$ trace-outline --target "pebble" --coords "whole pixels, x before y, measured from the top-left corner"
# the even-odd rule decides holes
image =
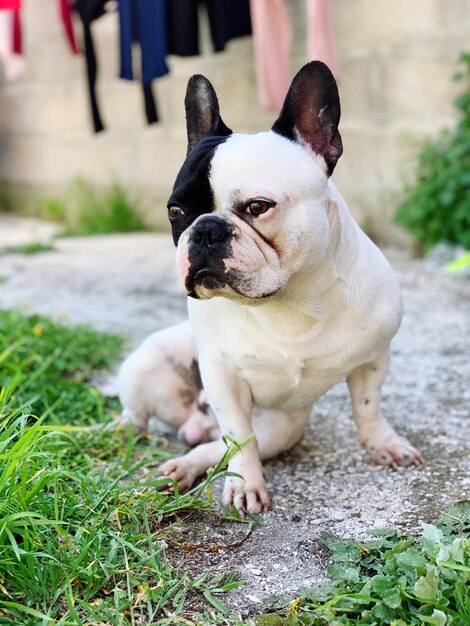
[[[246,595],[247,599],[254,603],[261,603],[261,599],[259,597],[252,595]]]

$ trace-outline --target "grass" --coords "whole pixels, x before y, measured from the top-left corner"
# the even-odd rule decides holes
[[[38,212],[41,217],[63,223],[65,228],[59,235],[64,236],[76,236],[113,233],[144,231],[149,230],[142,217],[142,211],[139,200],[130,194],[119,182],[115,181],[103,188],[95,188],[81,178],[75,178],[69,186],[64,199],[52,197],[42,199],[38,206]]]
[[[6,247],[4,251],[8,254],[18,254],[29,255],[36,254],[44,252],[54,251],[55,250],[54,246],[50,244],[46,244],[39,242],[30,242],[22,245],[10,246]]]
[[[36,316],[26,318],[15,312],[0,312],[0,516],[0,623],[28,626],[43,624],[101,624],[121,626],[140,624],[171,624],[187,610],[187,597],[199,596],[207,608],[198,614],[198,623],[217,624],[237,623],[236,618],[226,618],[227,611],[219,598],[220,594],[241,584],[230,572],[206,572],[194,578],[190,572],[176,570],[168,560],[162,540],[171,536],[178,519],[191,509],[214,509],[207,496],[209,483],[223,474],[223,464],[216,467],[209,478],[187,494],[164,493],[158,489],[169,482],[144,471],[172,454],[146,439],[139,441],[114,425],[111,415],[117,411],[116,399],[103,399],[98,392],[87,384],[91,371],[114,363],[121,350],[121,339],[80,327],[71,329]]]
[[[173,453],[154,439],[135,439],[132,432],[116,429],[112,416],[119,412],[116,398],[104,398],[89,384],[94,371],[114,366],[122,350],[122,338],[81,327],[68,328],[37,316],[25,317],[16,312],[0,312],[0,625],[26,626],[137,626],[178,625],[321,626],[325,625],[466,626],[470,623],[470,505],[466,502],[449,511],[438,525],[425,525],[421,538],[405,538],[390,530],[376,532],[376,538],[368,543],[356,543],[327,538],[323,540],[331,552],[330,585],[301,590],[297,598],[272,598],[263,614],[245,622],[225,608],[224,593],[243,584],[231,571],[208,570],[195,574],[190,568],[172,566],[168,548],[184,531],[190,511],[206,511],[218,516],[212,500],[210,483],[223,475],[226,462],[237,449],[233,444],[214,471],[187,495],[160,490],[169,480],[157,478],[151,468]]]

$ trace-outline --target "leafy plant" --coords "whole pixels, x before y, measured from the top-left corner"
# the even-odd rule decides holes
[[[466,249],[470,249],[470,90],[468,84],[470,77],[470,54],[462,54],[461,61],[465,67],[465,71],[456,75],[457,80],[466,79],[467,85],[465,91],[455,100],[455,106],[460,110],[460,119],[455,129],[443,132],[435,140],[427,141],[419,154],[413,183],[405,189],[404,198],[397,211],[396,222],[410,231],[422,245],[425,252],[437,243],[443,241],[461,245]]]
[[[331,566],[329,570],[332,584],[313,589],[303,589],[299,597],[290,604],[289,615],[275,615],[275,620],[270,621],[271,616],[259,616],[257,626],[297,626],[352,625],[367,624],[381,626],[423,626],[430,623],[439,626],[467,626],[470,622],[470,502],[463,502],[448,511],[438,525],[424,524],[421,538],[415,539],[401,536],[393,530],[370,531],[378,539],[369,543],[357,543],[329,538],[325,542],[331,551]]]

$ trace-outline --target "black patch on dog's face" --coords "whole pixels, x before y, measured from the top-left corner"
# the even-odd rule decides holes
[[[183,215],[179,217],[168,217],[171,223],[174,242],[176,246],[181,235],[201,214],[210,213],[214,210],[214,199],[209,180],[210,165],[216,148],[226,140],[228,136],[221,136],[207,135],[195,145],[186,158],[178,174],[167,207],[178,206],[183,210]]]
[[[222,289],[229,281],[229,271],[225,267],[225,260],[233,256],[232,243],[234,235],[234,225],[227,220],[215,215],[208,215],[199,219],[191,231],[191,235],[188,241],[188,253],[189,269],[184,283],[188,293],[191,297],[198,298],[195,288],[199,285],[211,290]]]

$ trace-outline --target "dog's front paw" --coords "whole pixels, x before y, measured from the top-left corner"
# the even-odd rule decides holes
[[[268,511],[270,507],[270,499],[268,495],[264,479],[261,475],[258,479],[247,480],[237,477],[227,477],[225,483],[223,497],[224,505],[230,508],[233,507],[243,516],[247,513],[252,513],[257,514]]]
[[[189,490],[197,477],[197,473],[191,462],[184,457],[176,457],[164,462],[159,468],[159,475],[166,478],[167,477],[173,480],[177,483],[180,493],[183,493]]]
[[[423,461],[423,458],[419,451],[415,449],[407,439],[399,435],[391,429],[385,432],[381,432],[369,437],[362,442],[363,445],[374,461],[378,464],[395,468],[402,466],[420,465]]]

